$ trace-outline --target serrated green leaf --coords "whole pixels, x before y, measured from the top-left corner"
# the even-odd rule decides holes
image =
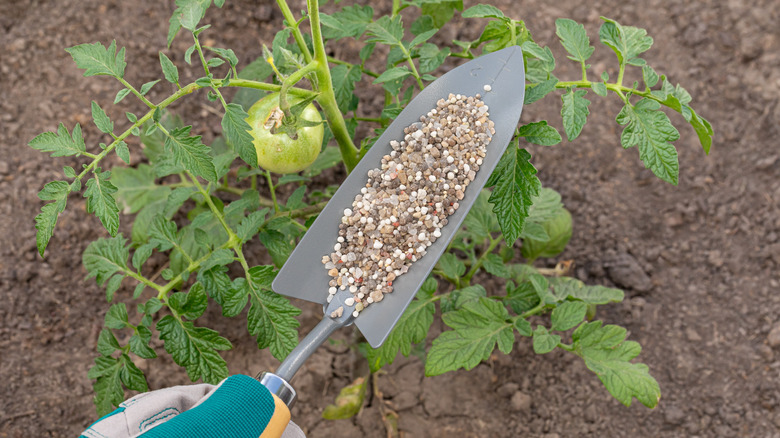
[[[201,142],[201,136],[190,136],[191,125],[181,128],[177,128],[170,131],[165,141],[165,148],[166,152],[172,155],[174,162],[182,166],[194,174],[210,181],[217,181],[217,176],[213,160],[209,154],[209,148]]]
[[[533,331],[533,348],[535,353],[540,354],[545,354],[550,352],[556,348],[561,340],[561,336],[549,333],[545,327],[540,325]]]
[[[429,277],[422,285],[414,300],[408,306],[383,345],[379,349],[368,348],[368,359],[372,372],[376,372],[385,365],[392,364],[399,351],[406,357],[410,356],[412,345],[424,341],[432,323],[435,310],[435,303],[434,294],[438,285],[434,278]]]
[[[573,328],[578,325],[584,320],[588,306],[586,303],[579,301],[567,301],[554,308],[551,314],[551,318],[552,330],[565,331]]]
[[[569,141],[572,141],[579,136],[583,127],[587,121],[587,117],[589,113],[588,107],[591,102],[583,96],[587,95],[587,90],[579,90],[571,89],[562,95],[562,106],[561,113],[564,130]]]
[[[372,23],[368,24],[366,29],[370,37],[365,41],[369,43],[376,42],[393,46],[396,45],[402,44],[404,30],[400,14],[391,19],[389,16],[384,16]]]
[[[109,134],[113,133],[113,123],[102,108],[94,101],[91,102],[91,108],[93,120],[96,126],[101,132]]]
[[[521,251],[523,256],[530,261],[536,260],[540,257],[554,257],[563,252],[571,237],[572,233],[572,221],[570,213],[566,209],[562,208],[557,211],[555,215],[541,225],[544,230],[547,238],[540,240],[533,238],[524,238]]]
[[[557,78],[554,77],[527,89],[524,98],[524,104],[528,105],[533,103],[541,99],[551,92],[555,89],[558,82]]]
[[[65,49],[72,57],[78,68],[85,70],[84,76],[105,75],[109,75],[118,78],[123,78],[126,65],[125,58],[125,49],[121,48],[117,53],[116,46],[116,39],[106,48],[101,43],[87,44],[83,44]]]
[[[592,85],[592,90],[598,95],[603,97],[607,96],[608,91],[606,86],[605,83],[601,82],[593,82]]]
[[[446,47],[439,49],[435,44],[427,43],[420,47],[418,51],[419,57],[419,72],[422,74],[434,71],[440,66],[451,53],[450,48]]]
[[[106,297],[108,302],[112,301],[115,293],[121,285],[121,283],[125,276],[121,275],[115,275],[109,279],[106,285]]]
[[[321,19],[323,36],[327,39],[337,39],[346,37],[359,38],[363,35],[367,26],[373,21],[374,9],[370,6],[353,5],[345,7],[332,15],[320,14]]]
[[[434,27],[438,28],[442,27],[453,18],[455,10],[462,11],[464,6],[462,0],[451,1],[447,0],[413,0],[412,3],[421,8],[421,14],[432,18]]]
[[[294,244],[289,237],[282,233],[272,229],[263,229],[259,235],[259,239],[266,248],[271,256],[275,266],[280,267],[284,264],[294,248]]]
[[[640,54],[648,50],[653,45],[653,39],[647,35],[646,30],[630,26],[623,26],[613,20],[604,17],[600,17],[605,21],[600,28],[599,34],[601,42],[613,49],[616,54],[621,65],[629,63]]]
[[[534,196],[539,194],[541,187],[541,183],[536,175],[536,170],[530,162],[531,155],[524,149],[517,148],[517,139],[509,147],[499,162],[497,167],[487,183],[495,185],[489,200],[493,205],[493,210],[501,227],[502,232],[508,245],[512,246],[522,232]]]
[[[127,309],[125,303],[118,303],[111,306],[106,314],[105,319],[105,326],[111,329],[122,329],[128,326],[128,316]]]
[[[180,6],[177,10],[179,23],[186,29],[192,31],[196,30],[200,21],[205,17],[205,10],[209,5],[205,6],[198,1],[187,1],[185,2],[181,2]]]
[[[132,265],[136,270],[140,271],[142,266],[151,255],[155,245],[151,243],[147,243],[136,248],[132,258]]]
[[[227,49],[204,46],[204,48],[211,51],[215,53],[222,58],[228,61],[231,67],[235,67],[239,61],[235,53],[232,49]]]
[[[331,73],[332,81],[337,103],[341,112],[344,114],[357,108],[357,99],[354,93],[356,83],[361,80],[362,72],[359,66],[353,66],[349,67],[342,65],[337,65],[331,69]]]
[[[482,285],[473,285],[452,291],[448,297],[443,297],[441,301],[441,309],[442,313],[450,312],[461,308],[468,303],[479,300],[482,297],[487,297],[487,292]]]
[[[469,8],[462,12],[462,16],[465,18],[493,18],[506,19],[506,17],[501,10],[492,5],[484,4],[480,4]]]
[[[546,121],[541,121],[539,122],[535,122],[524,125],[519,128],[517,134],[520,137],[524,137],[529,142],[535,144],[546,146],[554,145],[559,143],[563,140],[557,130],[553,127],[548,125]]]
[[[533,308],[540,303],[539,296],[531,283],[526,281],[527,282],[522,282],[516,287],[512,284],[507,284],[507,295],[504,301],[515,313],[520,314]]]
[[[268,207],[264,209],[254,212],[242,220],[238,227],[236,229],[236,235],[240,238],[242,243],[244,243],[248,241],[257,233],[264,222],[269,211]]]
[[[170,82],[178,86],[179,82],[179,74],[177,66],[162,52],[159,52],[159,56],[160,62],[165,79]]]
[[[152,359],[157,357],[156,352],[149,345],[152,333],[147,327],[139,326],[137,334],[132,335],[128,343],[131,352],[144,359]]]
[[[297,327],[301,324],[294,318],[302,312],[290,303],[288,299],[277,294],[271,290],[271,283],[275,274],[272,266],[257,266],[248,270],[251,282],[246,282],[251,304],[248,314],[248,329],[251,335],[256,336],[258,348],[262,349],[269,348],[273,356],[280,360],[284,359],[298,343]]]
[[[197,274],[198,282],[202,284],[207,293],[222,307],[222,315],[228,317],[233,317],[239,314],[246,306],[248,299],[248,289],[245,284],[245,279],[239,278],[235,282],[240,283],[234,286],[227,274],[228,268],[225,266],[217,266],[207,271],[202,270]]]
[[[206,383],[216,384],[228,376],[227,364],[217,351],[231,349],[232,345],[228,340],[220,336],[216,331],[203,327],[195,327],[193,322],[178,320],[171,315],[166,315],[155,325],[160,332],[160,337],[164,342],[164,348],[172,357],[177,364],[186,368],[189,377],[193,382],[200,378]]]
[[[401,67],[396,67],[388,70],[383,73],[372,82],[375,84],[383,83],[400,79],[404,78],[412,74],[407,67],[403,66]]]
[[[45,152],[52,152],[51,157],[60,157],[65,156],[80,155],[86,151],[86,147],[82,135],[82,131],[80,125],[76,123],[71,136],[64,124],[60,123],[57,132],[47,132],[40,134],[31,140],[28,145],[33,148]]]
[[[656,407],[660,398],[660,388],[657,382],[649,373],[648,367],[641,363],[629,362],[640,354],[641,348],[638,343],[625,340],[626,330],[620,327],[609,325],[602,327],[602,321],[595,321],[590,323],[586,323],[577,328],[573,337],[575,348],[580,348],[587,367],[596,374],[608,390],[615,398],[626,406],[630,406],[633,396],[644,405],[651,408]]]
[[[483,267],[489,274],[497,276],[503,278],[511,278],[511,273],[499,255],[494,253],[491,253],[486,256],[483,261]]]
[[[227,265],[231,263],[235,260],[235,253],[229,249],[223,248],[215,251],[210,255],[208,259],[201,264],[201,270],[208,270],[215,266]]]
[[[463,262],[454,254],[449,252],[442,255],[438,262],[437,267],[447,277],[451,279],[458,279],[465,274],[466,268]]]
[[[53,181],[46,184],[38,194],[39,198],[44,201],[55,201],[44,205],[39,214],[35,217],[36,225],[36,243],[39,254],[43,257],[45,250],[52,236],[58,217],[64,210],[66,206],[68,193],[70,192],[70,185],[64,181]]]
[[[129,249],[126,245],[127,241],[121,234],[112,238],[102,238],[92,242],[83,253],[82,257],[82,261],[88,273],[87,278],[95,277],[98,285],[102,285],[112,277],[115,273],[125,273],[129,271],[127,264],[127,260],[129,256]]]
[[[660,104],[652,99],[644,98],[635,105],[628,104],[623,107],[616,120],[620,125],[626,125],[621,135],[621,142],[624,148],[638,146],[640,158],[648,169],[661,179],[674,185],[678,183],[679,168],[677,151],[671,142],[679,139],[679,133],[664,113],[659,110]]]
[[[643,80],[646,86],[646,87],[650,88],[654,86],[658,83],[659,77],[658,73],[651,67],[645,64],[642,69]]]
[[[595,49],[590,45],[590,41],[584,26],[573,20],[560,18],[555,21],[556,27],[556,34],[560,39],[563,46],[570,55],[569,59],[580,62],[585,67],[585,63],[589,58]]]
[[[438,29],[432,29],[422,33],[418,35],[410,42],[409,47],[413,48],[423,43],[429,39],[434,35],[435,35]]]
[[[156,201],[167,199],[171,192],[171,188],[164,186],[155,184],[155,178],[154,169],[150,166],[146,164],[141,164],[136,168],[128,168],[116,167],[112,172],[112,181],[117,188],[116,197],[118,204],[122,209],[124,214],[132,214],[137,212],[145,206]]]
[[[621,289],[609,288],[598,285],[586,285],[582,282],[576,279],[567,277],[550,278],[551,285],[557,296],[566,297],[580,300],[588,304],[601,305],[611,303],[617,303],[622,301],[624,297],[624,293]]]
[[[88,371],[88,378],[97,380],[92,386],[95,393],[93,400],[96,407],[97,414],[101,416],[108,414],[117,406],[124,401],[124,392],[122,388],[120,375],[122,367],[120,360],[112,357],[101,355],[95,359],[95,365]]]
[[[94,170],[95,176],[87,181],[86,185],[86,189],[83,196],[86,198],[86,209],[88,213],[94,213],[100,220],[106,230],[114,237],[118,231],[119,223],[119,210],[114,195],[118,190],[109,180],[111,173],[110,171],[101,172],[99,167]]]
[[[502,304],[488,298],[482,298],[464,305],[461,309],[445,313],[442,318],[446,324],[455,329],[451,331],[445,331],[435,340],[428,354],[425,365],[425,376],[437,375],[460,368],[468,370],[472,369],[482,361],[488,358],[497,345],[505,354],[510,352],[514,341],[513,323],[509,321],[507,312]]]
[[[222,129],[227,141],[244,161],[253,168],[257,168],[257,153],[253,144],[253,139],[250,132],[252,128],[247,122],[248,114],[239,104],[233,103],[229,103],[227,107],[221,123]]]
[[[519,318],[514,321],[514,326],[520,335],[529,337],[533,335],[531,324],[527,320]]]
[[[127,164],[131,163],[130,162],[130,157],[129,150],[127,145],[124,141],[120,141],[116,144],[114,149],[117,155],[121,160]]]
[[[108,329],[103,328],[100,333],[98,338],[97,345],[97,349],[99,353],[103,356],[109,356],[115,351],[120,348],[120,346],[116,338],[112,332]]]
[[[712,144],[712,137],[714,133],[712,126],[707,120],[697,114],[692,108],[688,107],[691,113],[691,118],[690,122],[696,132],[705,153],[708,155]]]

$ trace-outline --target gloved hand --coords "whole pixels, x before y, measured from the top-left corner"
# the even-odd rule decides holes
[[[151,438],[155,437],[174,438],[263,438],[306,438],[300,428],[290,421],[290,414],[287,406],[256,379],[243,375],[234,375],[224,380],[218,385],[201,384],[168,388],[141,394],[122,403],[116,410],[100,419],[81,434],[80,438],[127,438],[136,437]]]

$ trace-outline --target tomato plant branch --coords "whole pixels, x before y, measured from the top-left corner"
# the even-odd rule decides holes
[[[320,25],[318,0],[307,0],[314,48],[314,58],[319,64],[316,74],[321,94],[318,101],[324,112],[332,132],[338,144],[343,160],[348,171],[352,170],[358,162],[358,149],[354,144],[346,126],[343,116],[339,110],[334,91]]]
[[[153,109],[155,108],[155,105],[151,102],[134,87],[124,79],[121,77],[115,77],[121,83],[128,89],[144,103],[144,104]]]
[[[313,59],[308,47],[299,28],[299,24],[295,19],[293,14],[285,0],[277,0],[277,4],[283,14],[284,18],[292,32],[293,36],[307,63],[310,63]]]
[[[266,170],[265,173],[266,178],[269,186],[269,190],[271,194],[273,205],[274,211],[279,213],[280,209],[277,200],[275,192],[275,188],[273,183],[272,178],[270,171]]]
[[[411,69],[412,74],[416,80],[420,89],[420,90],[424,89],[424,84],[417,70],[410,53],[408,49],[402,44],[398,44],[401,50],[405,57],[407,62]]]
[[[339,59],[331,56],[327,56],[328,62],[339,65],[343,65],[350,68],[354,67],[357,65]],[[367,75],[375,78],[379,78],[379,73],[361,67],[363,73]]]
[[[499,245],[502,240],[501,237],[494,239],[489,235],[490,243],[487,249],[485,250],[471,267],[471,268],[462,279],[465,284],[469,286],[470,281],[473,276],[482,265],[486,257],[493,252],[494,249]]]
[[[285,78],[282,84],[279,97],[280,107],[288,121],[289,120],[293,120],[294,117],[290,110],[290,105],[287,99],[287,93],[290,88],[304,78],[308,74],[318,69],[319,65],[317,61],[312,61],[289,76]]]

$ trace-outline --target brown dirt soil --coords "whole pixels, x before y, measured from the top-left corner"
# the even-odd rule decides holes
[[[717,134],[711,156],[704,156],[691,129],[675,113],[671,117],[681,126],[679,187],[673,187],[654,178],[639,162],[636,150],[622,150],[615,118],[618,103],[591,95],[590,120],[579,140],[549,148],[530,147],[544,184],[559,191],[575,219],[573,241],[560,259],[575,260],[574,276],[593,284],[618,285],[628,292],[624,304],[604,307],[599,316],[608,322],[624,325],[645,348],[641,356],[661,385],[663,396],[657,410],[621,406],[577,358],[563,353],[534,356],[527,339],[519,339],[511,356],[498,353],[474,370],[425,379],[418,358],[400,359],[378,378],[379,389],[400,415],[399,428],[409,436],[571,437],[576,436],[633,437],[780,437],[780,350],[770,347],[770,330],[780,335],[780,239],[780,152],[776,140],[780,134],[780,11],[772,0],[696,2],[649,0],[639,5],[616,0],[546,2],[498,0],[508,14],[525,19],[539,43],[551,46],[558,57],[558,78],[576,78],[579,68],[566,60],[554,34],[555,17],[568,17],[584,22],[593,40],[600,24],[599,14],[648,29],[656,43],[646,57],[656,69],[688,88],[699,111],[713,123]],[[76,159],[51,159],[24,145],[37,133],[80,122],[90,145],[100,138],[90,119],[90,100],[99,101],[115,121],[124,120],[123,110],[140,112],[142,105],[129,98],[119,106],[110,105],[119,86],[105,77],[83,78],[63,49],[78,43],[115,40],[127,49],[127,80],[137,85],[160,77],[157,51],[163,49],[173,1],[0,0],[0,148],[0,374],[0,437],[74,437],[95,419],[89,370],[107,304],[102,290],[85,277],[80,255],[90,241],[106,234],[96,219],[86,214],[82,197],[72,196],[43,261],[36,255],[34,219],[42,204],[35,196],[45,182],[58,178],[63,165],[79,166]],[[301,394],[292,416],[313,437],[384,437],[378,398],[371,396],[356,419],[323,421],[320,413],[343,386],[361,373],[360,361],[343,343],[323,346],[293,381]],[[217,46],[233,48],[242,60],[254,59],[280,25],[281,16],[270,1],[229,0],[225,8],[208,13],[214,27],[206,34]],[[232,373],[254,374],[279,364],[265,351],[258,351],[241,318],[223,319],[213,305],[200,323],[220,330],[236,347],[225,354]],[[219,132],[219,121],[204,98],[192,98],[174,106],[207,140]],[[166,357],[141,363],[152,389],[188,383],[185,373]],[[560,127],[559,104],[553,97],[526,108],[523,121],[546,119]],[[606,68],[614,77],[614,55],[600,46],[591,62],[598,73]],[[442,37],[465,39],[479,31],[456,22],[447,27]],[[320,317],[314,306],[305,307],[301,328],[306,332]],[[187,42],[179,37],[169,55],[180,67]],[[167,88],[158,84],[150,99],[158,100]],[[124,216],[122,229],[127,235],[131,219]],[[350,47],[338,46],[337,54],[349,55]],[[119,292],[120,299],[129,299],[127,287]],[[335,338],[349,341],[348,329]],[[343,176],[331,174],[334,184]]]

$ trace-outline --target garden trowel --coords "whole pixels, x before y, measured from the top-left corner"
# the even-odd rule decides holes
[[[499,161],[513,136],[523,108],[525,81],[523,53],[518,45],[479,57],[452,70],[430,84],[407,105],[352,171],[316,219],[275,278],[271,288],[279,294],[322,304],[325,316],[285,359],[274,373],[264,373],[257,378],[290,407],[294,401],[295,392],[289,382],[307,358],[337,329],[354,323],[371,346],[377,349],[384,342],[447,247]],[[353,295],[347,290],[338,290],[331,301],[327,303],[329,277],[321,262],[322,256],[332,253],[344,209],[351,206],[355,196],[365,185],[368,171],[379,166],[382,157],[391,151],[390,140],[403,140],[405,128],[419,121],[420,117],[435,107],[438,100],[445,98],[451,93],[472,96],[481,93],[483,102],[490,107],[490,118],[494,123],[495,130],[480,168],[455,213],[448,217],[448,224],[441,229],[442,234],[427,250],[426,255],[412,264],[407,273],[398,277],[394,284],[394,292],[386,295],[382,301],[369,306],[355,318],[350,310],[335,318],[330,315],[345,303]]]

